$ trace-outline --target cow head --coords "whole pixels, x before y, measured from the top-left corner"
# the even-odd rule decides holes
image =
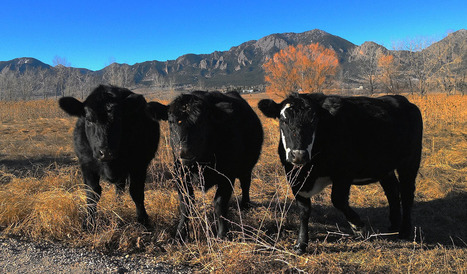
[[[180,95],[167,106],[161,105],[152,105],[156,117],[163,120],[168,120],[170,131],[170,141],[175,158],[185,165],[191,165],[195,163],[202,164],[212,164],[214,160],[214,148],[217,141],[214,136],[217,134],[219,124],[225,122],[228,116],[232,111],[232,104],[223,102],[215,104],[207,101],[202,92],[195,92],[193,93]]]
[[[104,86],[102,85],[98,87],[82,102],[72,97],[64,97],[59,99],[59,106],[70,115],[78,117],[83,120],[85,133],[95,159],[104,162],[110,161],[116,158],[119,152],[122,138],[126,125],[130,124],[131,119],[137,113],[144,110],[147,104],[143,96],[133,93],[127,89],[110,86]]]
[[[285,156],[287,161],[295,165],[303,165],[311,161],[315,152],[314,147],[316,139],[317,129],[322,109],[319,104],[309,99],[304,94],[292,94],[279,104],[269,99],[262,100],[257,104],[263,114],[270,118],[278,118],[280,127],[281,144],[285,151]]]

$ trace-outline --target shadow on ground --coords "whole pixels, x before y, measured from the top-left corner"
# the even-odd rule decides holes
[[[414,228],[413,239],[417,242],[422,242],[428,244],[441,244],[450,246],[467,247],[467,192],[451,192],[445,198],[424,202],[415,202],[413,208],[412,221]],[[337,241],[341,240],[344,235],[354,235],[343,214],[332,206],[326,206],[313,204],[311,216],[309,224],[310,230],[310,241],[318,240]],[[367,226],[369,233],[374,235],[388,232],[389,222],[389,211],[388,207],[377,207],[359,208],[353,207]],[[293,234],[294,240],[298,234],[299,222],[298,210],[295,202],[288,214],[287,220],[284,224],[282,231]],[[263,227],[267,234],[273,234],[277,233],[277,225],[272,223]],[[255,205],[255,207],[263,207],[276,208],[269,203]],[[375,238],[381,238],[397,240],[397,236],[379,236]]]
[[[73,157],[68,155],[64,155],[59,157],[51,156],[30,157],[26,158],[16,159],[0,159],[0,171],[3,171],[5,173],[11,174],[16,177],[22,178],[27,177],[34,177],[39,178],[43,176],[46,172],[65,167],[63,166],[76,165],[78,161]]]

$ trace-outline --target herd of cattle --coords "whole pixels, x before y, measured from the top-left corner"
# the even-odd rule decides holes
[[[214,208],[218,224],[217,235],[222,238],[226,235],[228,204],[233,191],[233,183],[238,177],[242,191],[241,208],[250,206],[249,190],[252,170],[259,158],[263,141],[263,132],[260,120],[248,103],[236,92],[225,93],[196,91],[178,96],[168,105],[146,101],[144,97],[124,88],[100,85],[82,102],[72,97],[64,97],[59,100],[60,107],[67,113],[78,118],[74,132],[74,145],[86,187],[88,214],[84,223],[88,229],[95,225],[96,206],[101,194],[100,178],[115,184],[117,193],[122,193],[128,180],[130,194],[136,206],[137,220],[144,225],[149,225],[144,203],[144,187],[147,169],[157,150],[160,136],[159,121],[169,121],[170,143],[173,152],[181,214],[176,237],[185,238],[187,234],[187,222],[190,211],[190,204],[194,197],[194,183],[201,183],[204,192],[217,185],[214,201]],[[267,99],[259,101],[258,108],[266,117],[278,119],[280,131],[278,153],[299,208],[300,216],[299,234],[295,248],[298,253],[305,252],[308,242],[308,225],[311,209],[311,197],[328,185],[332,185],[331,201],[336,208],[342,211],[353,229],[360,232],[365,225],[349,205],[350,185],[363,185],[379,181],[389,202],[391,231],[399,231],[399,238],[409,238],[411,231],[411,212],[414,198],[415,184],[421,157],[423,123],[419,109],[402,96],[384,96],[379,98],[331,96],[320,94],[292,94],[280,103]]]

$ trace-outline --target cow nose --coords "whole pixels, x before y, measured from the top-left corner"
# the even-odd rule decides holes
[[[194,159],[194,156],[191,152],[187,147],[181,147],[180,152],[180,157],[182,160],[186,160],[190,161]]]
[[[306,150],[293,150],[291,151],[293,162],[294,164],[298,164],[300,165],[306,163],[308,155],[308,154]]]
[[[106,150],[101,150],[103,149],[99,150],[98,160],[99,159],[101,161],[107,161],[112,160],[113,156],[113,155],[110,151]]]

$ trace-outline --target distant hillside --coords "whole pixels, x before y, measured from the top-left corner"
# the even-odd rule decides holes
[[[447,67],[454,71],[461,71],[465,72],[467,69],[467,30],[463,29],[453,33],[449,35],[442,40],[431,45],[425,50],[429,55],[437,58],[443,61],[434,69],[438,70],[443,67]]]
[[[33,58],[18,58],[8,61],[0,61],[0,71],[2,71],[6,69],[14,71],[18,71],[23,72],[27,70],[44,69],[49,69],[53,68],[49,65],[45,64],[38,60]]]
[[[438,70],[448,68],[451,73],[467,71],[467,30],[460,30],[449,35],[444,39],[419,52],[391,51],[373,42],[367,42],[358,46],[344,39],[317,29],[301,33],[282,33],[269,35],[258,40],[249,41],[233,47],[227,51],[216,51],[210,54],[187,54],[179,57],[175,60],[161,61],[154,60],[132,65],[114,63],[98,71],[92,71],[80,68],[52,67],[33,58],[21,58],[0,62],[0,87],[13,93],[14,79],[23,78],[25,74],[32,75],[41,74],[36,77],[41,82],[42,95],[46,96],[72,93],[78,90],[89,90],[93,86],[99,83],[108,83],[135,88],[181,88],[190,89],[195,87],[212,89],[217,88],[231,88],[241,86],[264,86],[264,76],[263,65],[265,61],[279,51],[291,45],[318,43],[336,51],[342,71],[336,76],[340,82],[345,83],[349,86],[359,86],[364,84],[366,78],[365,71],[365,60],[357,57],[362,54],[377,50],[383,53],[401,56],[404,60],[417,55],[423,55],[436,60],[436,65],[431,68],[431,74],[436,74]],[[409,61],[401,61],[400,70],[408,70]]]
[[[295,33],[273,34],[257,40],[249,41],[223,52],[217,51],[210,54],[204,54],[198,55],[192,54],[188,54],[181,56],[175,60],[170,60],[165,62],[151,61],[136,64],[132,66],[132,71],[134,71],[136,84],[142,83],[150,81],[156,76],[172,79],[175,83],[183,85],[204,85],[208,87],[216,87],[233,85],[250,86],[259,85],[264,83],[264,73],[262,66],[267,58],[271,57],[277,52],[291,45],[304,44],[308,44],[317,42],[327,47],[334,49],[338,54],[341,61],[345,61],[348,50],[356,46],[348,41],[320,30],[313,30],[302,33]]]

